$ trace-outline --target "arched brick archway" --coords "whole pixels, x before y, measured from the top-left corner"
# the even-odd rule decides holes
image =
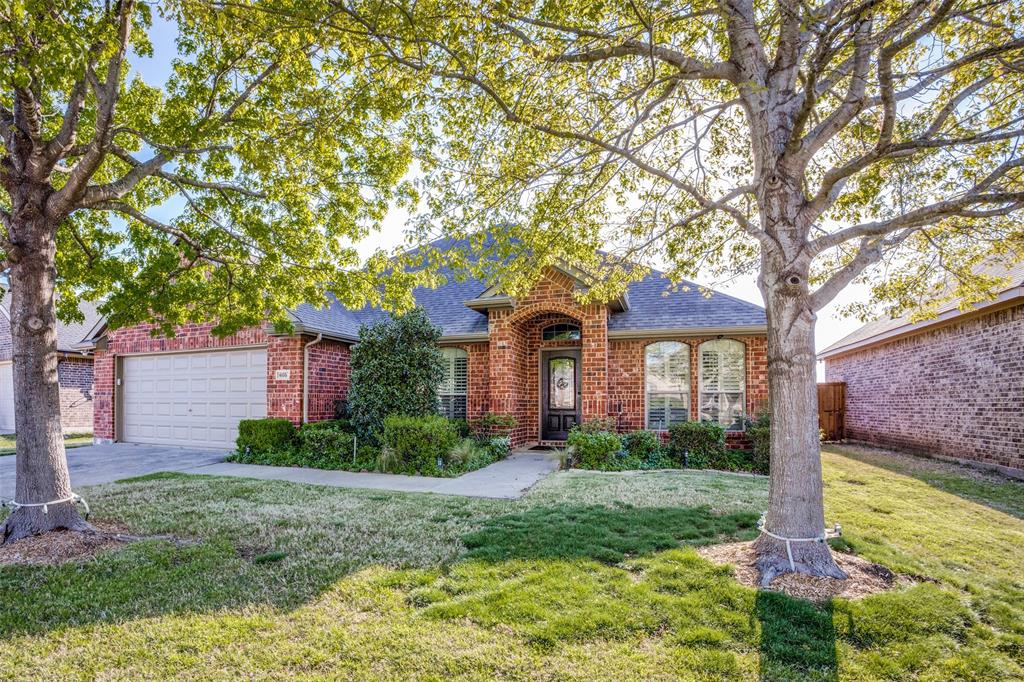
[[[608,348],[607,333],[607,306],[600,304],[579,304],[571,300],[521,301],[516,307],[490,311],[490,373],[489,382],[491,411],[516,415],[519,425],[513,434],[514,445],[541,441],[541,392],[541,353],[552,348],[579,347],[580,361],[580,416],[583,421],[606,416],[608,408],[607,381]],[[541,331],[545,326],[566,321],[580,326],[582,337],[578,340],[542,341]]]

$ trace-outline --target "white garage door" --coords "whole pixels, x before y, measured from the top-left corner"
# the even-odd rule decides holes
[[[123,363],[122,439],[127,442],[233,449],[239,420],[266,417],[266,349],[246,349],[205,352],[133,356],[125,357]]]
[[[10,362],[0,363],[0,433],[5,434],[13,433],[15,429],[14,404],[13,378],[12,365]]]

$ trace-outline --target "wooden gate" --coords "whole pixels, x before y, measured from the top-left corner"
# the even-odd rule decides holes
[[[828,441],[836,441],[844,439],[845,393],[845,382],[840,382],[817,383],[817,392],[819,419],[819,427],[824,435],[824,439]]]

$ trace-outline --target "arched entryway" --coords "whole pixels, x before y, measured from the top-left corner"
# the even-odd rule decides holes
[[[576,307],[558,304],[524,306],[491,319],[491,403],[498,410],[514,414],[520,425],[513,439],[518,443],[557,443],[565,440],[574,425],[603,414],[606,410],[606,323],[599,315],[604,310],[591,310],[589,306]]]

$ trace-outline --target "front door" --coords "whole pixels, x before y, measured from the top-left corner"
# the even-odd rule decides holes
[[[546,351],[542,352],[541,381],[542,404],[541,425],[541,440],[565,440],[570,429],[580,421],[580,388],[581,384],[580,365],[580,351],[576,349]]]

